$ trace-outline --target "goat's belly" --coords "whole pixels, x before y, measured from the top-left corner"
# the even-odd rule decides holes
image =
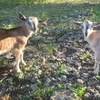
[[[0,51],[8,51],[12,49],[14,45],[15,41],[15,39],[11,38],[7,38],[0,41]],[[0,54],[1,54],[1,53],[0,52]]]
[[[94,53],[99,53],[100,55],[100,46],[99,45],[97,46],[91,46],[91,50],[92,49]]]
[[[0,55],[4,54],[5,53],[9,51],[7,50],[0,50]]]

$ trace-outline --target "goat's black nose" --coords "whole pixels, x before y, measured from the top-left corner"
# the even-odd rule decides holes
[[[85,35],[87,38],[87,32],[86,30]]]

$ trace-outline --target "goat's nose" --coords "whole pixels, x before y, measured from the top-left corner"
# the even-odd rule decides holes
[[[86,30],[85,35],[87,38],[87,32]]]

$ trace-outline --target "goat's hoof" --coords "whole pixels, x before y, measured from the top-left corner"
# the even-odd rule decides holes
[[[23,72],[19,69],[20,70],[17,70],[14,68],[10,70],[10,73],[14,75],[18,73],[22,73]]]
[[[24,62],[21,63],[25,66],[26,66],[26,63]]]

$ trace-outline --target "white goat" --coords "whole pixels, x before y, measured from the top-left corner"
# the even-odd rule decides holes
[[[19,14],[19,18],[24,21],[26,22],[21,26],[15,28],[9,29],[0,29],[0,54],[2,54],[9,51],[13,50],[15,51],[16,63],[16,67],[13,68],[12,72],[21,72],[20,68],[19,67],[20,60],[25,66],[26,64],[23,59],[23,51],[25,47],[25,46],[27,43],[27,41],[32,34],[36,32],[38,24],[41,23],[45,23],[45,20],[39,19],[37,17],[31,16],[27,18],[23,15],[20,13]]]
[[[98,22],[92,22],[88,20],[87,21],[81,22],[75,22],[74,20],[73,24],[74,23],[81,26],[82,28],[82,29],[84,36],[85,39],[89,44],[94,53],[95,59],[95,63],[94,68],[95,68],[93,72],[94,74],[98,74],[99,73],[99,69],[100,57],[100,30],[93,30],[93,26],[94,27],[100,26],[100,23]]]

